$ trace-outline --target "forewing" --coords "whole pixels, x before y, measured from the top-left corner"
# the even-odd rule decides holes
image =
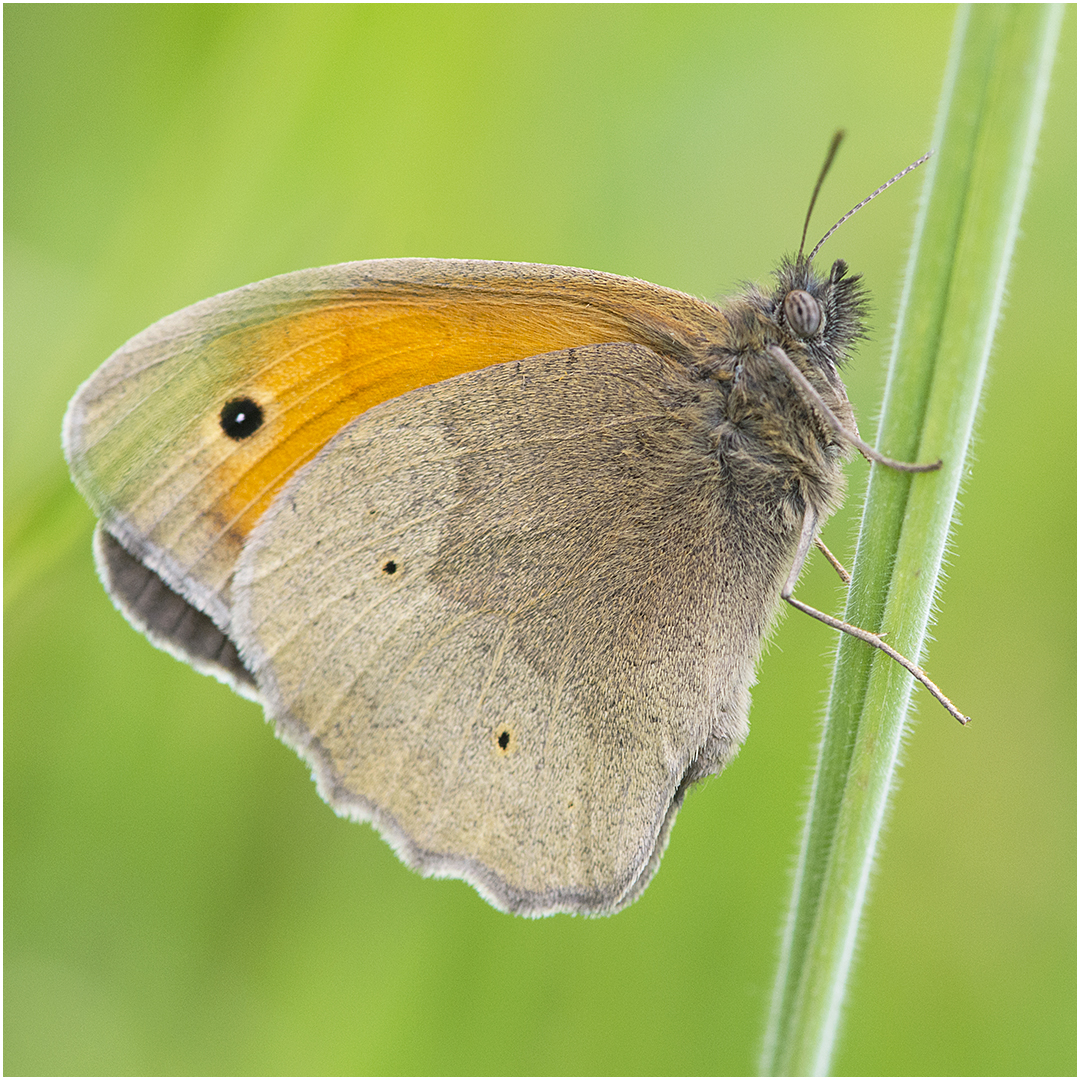
[[[679,350],[720,314],[710,305],[649,284],[588,271],[523,264],[409,260],[343,264],[284,275],[206,300],[162,320],[124,345],[80,388],[65,417],[64,444],[72,475],[117,545],[98,544],[99,565],[107,586],[131,581],[123,551],[158,575],[165,585],[227,632],[230,620],[230,581],[246,537],[289,478],[350,421],[378,403],[423,385],[499,362],[575,345],[604,341],[643,340]],[[222,406],[237,399],[255,401],[265,417],[252,437],[236,441],[222,433]],[[168,643],[168,613],[146,612],[145,598],[114,591],[114,597],[135,623]]]

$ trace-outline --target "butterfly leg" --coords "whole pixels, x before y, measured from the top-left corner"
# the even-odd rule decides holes
[[[796,580],[815,537],[818,520],[817,514],[808,508],[805,516],[796,555],[791,572],[781,591],[781,598],[792,606],[833,628],[857,638],[882,651],[903,667],[928,689],[950,714],[962,724],[966,724],[969,718],[960,712],[951,701],[926,674],[922,669],[890,646],[878,635],[826,614],[795,599],[792,594]]]
[[[901,462],[881,454],[852,431],[840,420],[784,350],[774,345],[770,345],[765,348],[799,388],[814,405],[828,424],[843,438],[852,444],[869,460],[899,471],[912,472],[924,472],[935,471],[941,468],[942,464],[941,460],[931,463],[920,464]]]
[[[827,560],[832,566],[845,585],[850,585],[851,577],[849,573],[836,557],[818,537],[814,541],[817,548],[823,553]]]

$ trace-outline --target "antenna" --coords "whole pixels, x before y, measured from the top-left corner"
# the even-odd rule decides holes
[[[926,162],[934,151],[929,151],[886,182],[844,215],[827,231],[811,252],[807,258],[807,262],[811,262],[818,251],[829,237],[846,221],[862,208],[888,188],[912,171]],[[818,189],[831,161],[839,142],[842,132],[838,132],[833,141],[822,175],[818,182]],[[813,200],[817,194],[816,187],[811,203],[813,209]],[[804,225],[803,236],[805,242],[806,227]],[[800,249],[800,257],[802,250],[802,243]],[[808,214],[807,225],[809,220]]]
[[[810,219],[820,190],[846,132],[841,129],[834,134],[829,150],[813,191],[804,223],[797,262],[801,262]],[[814,258],[812,253],[810,259]]]

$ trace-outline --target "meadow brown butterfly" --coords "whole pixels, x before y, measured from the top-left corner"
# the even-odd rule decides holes
[[[720,306],[638,280],[559,266],[408,259],[351,263],[283,275],[200,302],[160,321],[121,347],[76,393],[64,422],[64,449],[75,481],[100,519],[93,542],[98,570],[117,607],[155,643],[263,704],[279,735],[311,765],[320,793],[338,813],[374,823],[406,863],[425,874],[465,878],[498,908],[523,914],[614,912],[634,900],[653,876],[687,787],[725,767],[745,738],[755,662],[781,597],[891,653],[937,692],[922,673],[875,637],[797,603],[790,594],[809,547],[842,493],[841,461],[852,447],[897,468],[861,442],[838,369],[865,328],[863,291],[842,260],[821,271],[801,252],[780,264],[772,290],[750,289]]]

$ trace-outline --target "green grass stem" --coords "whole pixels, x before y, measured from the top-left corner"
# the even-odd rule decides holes
[[[878,435],[878,449],[896,459],[944,462],[940,472],[913,476],[873,465],[864,507],[845,619],[884,635],[894,648],[920,662],[969,449],[1031,171],[1063,12],[1059,5],[978,5],[959,9],[909,262],[907,267]],[[766,1075],[825,1075],[830,1067],[875,854],[894,779],[913,686],[912,676],[879,652],[847,636],[841,637],[768,1020],[760,1071]],[[934,705],[933,722],[953,722]]]

